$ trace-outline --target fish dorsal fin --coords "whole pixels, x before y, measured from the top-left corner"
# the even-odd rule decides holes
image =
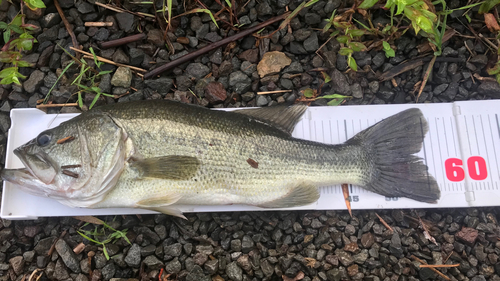
[[[137,202],[135,207],[138,208],[151,210],[178,217],[185,219],[187,219],[180,210],[172,206],[171,205],[177,202],[183,195],[171,192],[170,192],[163,196],[148,198]]]
[[[187,180],[193,177],[198,172],[200,165],[200,161],[195,157],[185,156],[171,155],[169,156],[165,156],[142,159],[131,163],[130,167],[138,172],[139,177],[144,178],[155,178],[171,180]]]
[[[282,105],[268,107],[247,109],[235,110],[233,112],[250,116],[254,118],[264,122],[277,128],[290,135],[291,135],[293,131],[295,126],[299,120],[306,110],[307,106],[303,104],[297,104],[292,106]]]
[[[258,205],[259,207],[268,208],[284,208],[302,206],[314,203],[318,200],[320,196],[319,191],[317,186],[310,184],[306,183],[302,183],[290,189],[289,193],[280,198],[275,199],[271,201]]]

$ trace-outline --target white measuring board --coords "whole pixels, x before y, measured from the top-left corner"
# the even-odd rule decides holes
[[[435,177],[441,190],[441,198],[436,205],[423,203],[404,198],[391,198],[378,195],[355,186],[350,186],[351,209],[413,208],[441,208],[500,205],[500,165],[500,109],[500,101],[469,101],[440,104],[414,104],[325,107],[309,107],[293,132],[294,137],[331,144],[342,143],[362,130],[385,118],[409,108],[420,108],[429,124],[429,131],[424,140],[423,148],[418,154],[429,167],[428,173]],[[123,214],[145,214],[154,212],[146,210],[132,209],[93,209],[71,208],[63,205],[52,199],[33,196],[23,192],[13,184],[4,181],[2,202],[0,217],[7,219],[33,219],[46,216],[108,215]],[[14,149],[35,137],[41,132],[75,116],[75,114],[48,115],[36,109],[13,109],[11,113],[12,124],[9,134],[7,149],[6,168],[23,168],[22,162],[12,153]],[[321,197],[315,204],[289,209],[298,210],[341,210],[346,209],[342,191],[340,186],[321,187]],[[184,212],[212,212],[269,210],[244,205],[226,205],[222,206],[178,206]]]

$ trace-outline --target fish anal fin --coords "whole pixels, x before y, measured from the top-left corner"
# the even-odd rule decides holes
[[[290,135],[291,135],[296,125],[306,110],[307,106],[303,104],[298,104],[290,106],[282,105],[269,107],[249,109],[242,109],[233,111],[234,113],[243,114],[249,116],[273,126]]]
[[[302,184],[295,186],[289,193],[282,197],[259,205],[259,207],[268,208],[284,208],[302,206],[314,203],[319,199],[320,195],[318,187],[312,184],[302,183]]]
[[[198,171],[200,166],[200,162],[196,157],[172,155],[165,156],[141,159],[131,163],[131,168],[136,169],[140,177],[145,178],[155,178],[173,180],[187,180],[193,177]]]
[[[136,203],[135,207],[143,209],[151,210],[178,217],[186,219],[180,210],[171,205],[174,204],[181,199],[182,195],[177,193],[169,193],[163,196],[160,196],[144,199]]]

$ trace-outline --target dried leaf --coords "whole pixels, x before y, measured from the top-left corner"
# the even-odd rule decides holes
[[[500,31],[500,27],[494,15],[490,13],[485,13],[484,16],[486,25],[491,32]]]
[[[316,263],[316,259],[307,257],[305,258],[304,258],[307,262],[306,266],[312,268],[313,268]]]
[[[432,242],[436,245],[438,245],[436,241],[428,232],[424,230],[424,232],[423,233],[425,238]]]
[[[103,221],[95,217],[91,216],[73,216],[73,218],[74,218],[81,221],[93,224],[99,225],[103,225],[104,223]]]

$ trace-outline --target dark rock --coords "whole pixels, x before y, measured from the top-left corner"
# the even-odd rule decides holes
[[[258,49],[249,49],[244,51],[240,54],[238,56],[241,60],[245,60],[250,62],[253,63],[257,63],[258,61]],[[222,65],[221,66],[222,68]]]
[[[55,248],[57,252],[66,266],[67,267],[72,271],[75,273],[79,273],[81,272],[79,264],[79,261],[76,254],[75,254],[71,248],[63,239],[59,239],[56,243]]]
[[[210,260],[204,263],[204,269],[207,270],[208,273],[212,275],[213,274],[214,274],[218,271],[219,267],[219,260],[217,259],[213,259],[215,260]]]
[[[376,94],[377,97],[387,102],[389,102],[393,100],[395,96],[395,92],[388,88],[384,86],[382,86]]]
[[[320,23],[321,23],[322,19],[320,15],[316,13],[307,13],[304,17],[305,19],[305,23],[309,25],[310,26],[316,25]]]
[[[162,268],[164,265],[156,256],[152,255],[150,255],[145,258],[143,262],[149,269],[153,270]]]
[[[174,258],[173,260],[167,263],[165,267],[165,271],[170,274],[176,274],[180,272],[182,268],[182,266],[178,259],[179,258]]]
[[[293,41],[291,42],[290,43],[290,52],[293,54],[300,55],[304,55],[308,53],[302,44],[298,42]]]
[[[120,28],[121,29],[128,33],[133,31],[134,21],[134,15],[133,15],[129,13],[117,13],[115,16],[116,19]]]
[[[205,276],[201,267],[195,264],[186,277],[185,281],[209,281],[212,280],[208,277],[210,276]]]
[[[273,14],[273,10],[271,6],[267,3],[269,2],[261,2],[261,3],[257,5],[256,10],[257,8],[257,13],[260,17],[265,16],[271,15]]]
[[[24,260],[23,256],[18,256],[11,258],[9,261],[9,263],[16,274],[19,275],[23,272]]]
[[[46,30],[37,37],[37,39],[40,44],[47,41],[54,41],[57,39],[58,35],[58,29],[60,28],[56,25]]]
[[[400,237],[398,233],[397,232],[393,232],[395,233],[393,234],[389,248],[389,249],[392,254],[398,258],[402,258],[403,256],[403,250]]]
[[[108,40],[110,33],[108,29],[106,28],[99,28],[99,29],[95,35],[93,37],[94,40],[99,41],[104,41]]]
[[[205,97],[209,102],[213,104],[217,104],[222,102],[227,98],[226,91],[226,90],[222,84],[223,83],[217,82],[211,82],[205,86]]]
[[[165,44],[164,35],[162,31],[158,29],[154,29],[149,31],[147,37],[147,41],[151,43],[157,47],[164,47]]]
[[[122,49],[118,48],[115,52],[112,57],[112,60],[117,63],[125,64],[129,64],[130,63],[130,59],[129,58]]]
[[[116,273],[116,269],[114,263],[109,263],[102,268],[101,273],[104,280],[109,280],[114,277],[115,273]]]
[[[151,79],[145,80],[145,85],[150,88],[158,92],[159,94],[164,95],[168,93],[172,87],[173,85],[173,80],[169,78],[165,77],[161,77],[157,79]]]
[[[73,7],[75,4],[75,0],[60,0],[58,1],[60,6],[61,6],[61,8],[67,9]]]
[[[41,71],[39,70],[35,70],[30,76],[28,80],[26,80],[23,84],[25,91],[31,94],[35,92],[43,83],[43,79],[45,78],[45,74]]]
[[[204,77],[210,73],[210,68],[205,65],[201,63],[190,63],[186,68],[186,74],[197,79],[200,79]]]
[[[230,279],[236,281],[242,281],[243,279],[243,274],[242,269],[238,266],[237,262],[232,262],[226,266],[226,273],[229,278]]]
[[[479,86],[477,90],[479,93],[484,94],[493,98],[500,98],[500,86],[498,82],[490,81],[481,81]]]
[[[474,229],[467,227],[463,227],[459,232],[455,234],[455,236],[457,239],[467,243],[470,245],[472,245],[476,240],[478,236],[478,231],[475,229]]]
[[[176,244],[169,245],[165,247],[164,248],[164,252],[165,256],[177,257],[181,255],[182,251],[182,245],[179,243],[174,243]]]
[[[48,251],[51,247],[53,243],[56,238],[54,237],[50,237],[42,239],[36,244],[36,245],[34,249],[38,256],[39,255],[46,255]],[[9,228],[0,231],[0,238],[2,238],[2,231],[8,230],[12,230]],[[3,241],[6,241],[2,239],[0,239]],[[1,113],[0,116],[2,116]]]
[[[307,52],[312,53],[316,52],[319,48],[319,44],[318,39],[316,32],[314,32],[310,37],[305,40],[303,44],[304,48]]]
[[[48,13],[40,20],[41,26],[44,28],[50,28],[54,26],[59,24],[61,22],[61,18],[59,14],[57,13]]]
[[[369,232],[368,233],[364,233],[361,237],[361,245],[366,249],[370,248],[374,243],[375,242],[375,238],[373,234]]]
[[[336,256],[337,254],[338,259],[342,265],[346,267],[349,266],[354,263],[354,261],[351,255],[348,253],[342,250],[337,249],[335,252]]]
[[[56,263],[54,269],[53,275],[54,279],[59,280],[65,280],[69,278],[70,277],[68,272],[67,268],[61,260],[59,258]]]
[[[124,260],[130,267],[137,268],[140,266],[141,261],[140,246],[136,244],[133,244],[128,251],[126,255]]]
[[[346,77],[343,73],[336,69],[334,69],[330,74],[332,89],[334,91],[339,94],[344,95],[350,95],[351,93],[351,89]]]
[[[80,13],[85,14],[91,13],[96,11],[93,5],[88,2],[84,1],[81,1],[76,3],[76,7]]]

